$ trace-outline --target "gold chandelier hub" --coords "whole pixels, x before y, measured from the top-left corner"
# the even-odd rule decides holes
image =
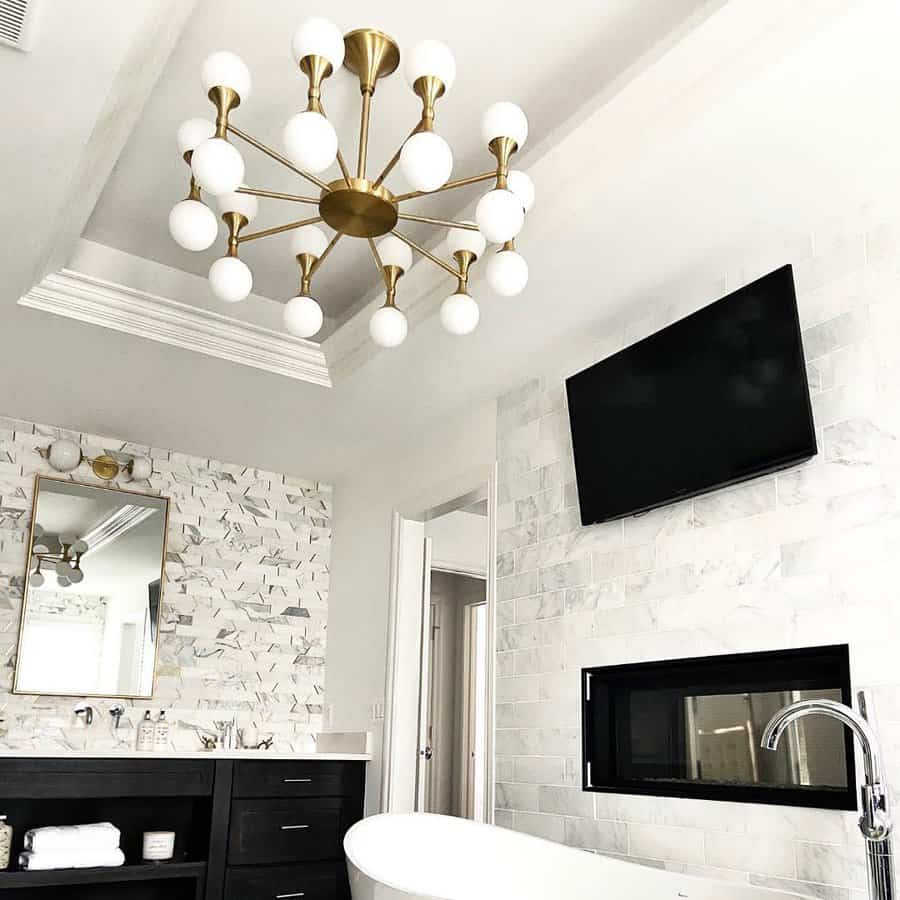
[[[392,193],[382,185],[377,186],[371,181],[361,178],[350,178],[348,183],[342,177],[330,183],[327,191],[323,192],[319,205],[319,212],[326,223],[333,229],[355,237],[372,238],[386,234],[396,227],[398,219],[398,209]]]
[[[345,51],[344,66],[359,77],[361,91],[372,93],[379,78],[392,74],[399,67],[400,55],[398,44],[390,37],[377,29],[365,28],[352,31],[344,36]]]

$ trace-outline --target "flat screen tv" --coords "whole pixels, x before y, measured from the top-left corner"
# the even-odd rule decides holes
[[[788,264],[620,352],[569,378],[566,385],[581,519],[585,526],[641,512],[799,463],[817,452],[792,271]]]

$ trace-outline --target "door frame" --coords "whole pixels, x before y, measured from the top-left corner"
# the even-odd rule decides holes
[[[403,671],[398,636],[401,619],[411,611],[401,609],[401,533],[403,519],[423,522],[468,505],[476,500],[486,499],[488,535],[487,571],[483,573],[461,573],[484,577],[486,585],[485,708],[485,757],[484,761],[485,821],[492,824],[494,820],[495,776],[494,743],[495,717],[496,586],[497,538],[497,464],[480,466],[453,484],[434,488],[427,498],[404,505],[392,512],[390,585],[385,683],[385,714],[382,745],[382,778],[380,804],[380,812],[407,812],[411,810],[398,808],[395,798],[400,792],[391,763],[395,753],[402,752],[394,743],[395,724],[401,712],[394,701],[398,683],[405,678],[416,677],[421,685],[421,671]],[[415,780],[415,767],[411,767],[413,784]],[[421,609],[414,613],[421,618]]]

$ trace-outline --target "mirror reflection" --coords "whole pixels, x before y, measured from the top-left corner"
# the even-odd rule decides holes
[[[41,477],[37,478],[30,553],[19,639],[14,690],[18,693],[85,696],[91,695],[144,698],[152,697],[158,630],[168,501],[164,498]]]

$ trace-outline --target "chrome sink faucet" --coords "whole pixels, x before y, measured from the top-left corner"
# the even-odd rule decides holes
[[[805,716],[821,715],[838,720],[852,731],[862,748],[865,780],[860,790],[862,810],[858,825],[866,843],[869,894],[870,900],[896,900],[891,835],[893,825],[890,815],[887,783],[884,777],[883,758],[879,739],[869,719],[867,698],[864,691],[858,693],[859,714],[847,705],[832,700],[816,699],[798,701],[783,708],[772,717],[762,734],[761,745],[764,749],[775,750],[782,734],[791,723]]]

